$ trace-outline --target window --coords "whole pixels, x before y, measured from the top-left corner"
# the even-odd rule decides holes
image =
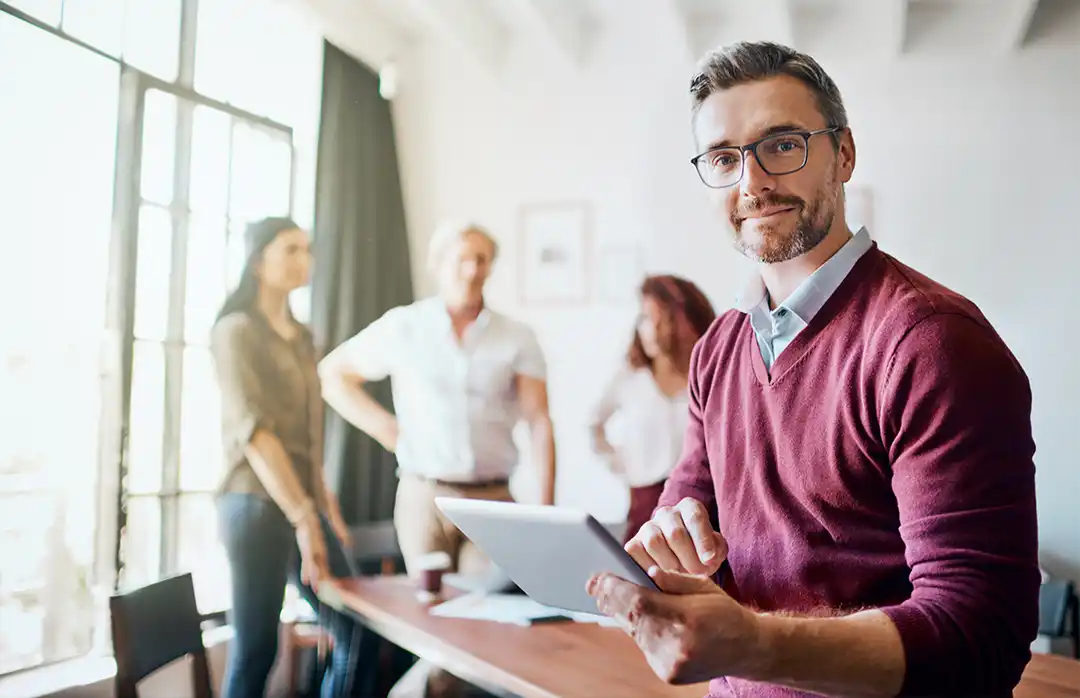
[[[137,238],[129,432],[121,584],[136,587],[179,571],[192,571],[199,604],[204,613],[225,610],[229,601],[228,567],[218,541],[213,494],[223,472],[220,433],[220,404],[208,345],[211,326],[228,289],[237,283],[243,258],[243,230],[248,222],[267,215],[289,215],[293,165],[291,133],[158,89],[146,89],[143,103],[141,176]],[[190,114],[190,133],[178,128],[184,111]],[[187,169],[182,182],[175,176]]]
[[[4,127],[0,129],[0,244],[6,264],[0,279],[0,313],[5,319],[0,337],[0,550],[0,673],[80,654],[90,650],[94,616],[101,612],[102,590],[93,585],[98,475],[104,329],[119,80],[119,66],[5,14],[0,14],[0,65],[19,65],[19,70],[0,71],[0,100],[4,105]]]
[[[182,571],[194,572],[199,605],[205,613],[224,609],[229,601],[228,569],[217,536],[212,494],[223,469],[217,391],[207,343],[211,323],[243,260],[242,230],[252,218],[292,213],[304,226],[311,223],[322,42],[313,25],[280,0],[199,0],[194,45],[180,46],[185,0],[10,0],[0,7],[0,65],[19,65],[19,71],[0,71],[0,101],[5,107],[0,139],[0,244],[9,263],[0,279],[0,309],[7,323],[0,337],[0,549],[0,674],[107,648],[106,599],[117,586],[139,585]],[[138,139],[143,144],[137,164],[116,155]],[[21,20],[21,12],[53,28],[43,29]],[[123,192],[133,192],[137,200],[125,207]],[[242,32],[231,22],[248,22]]]

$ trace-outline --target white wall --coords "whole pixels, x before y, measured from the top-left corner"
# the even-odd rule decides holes
[[[506,251],[489,289],[492,304],[534,323],[548,354],[560,469],[558,496],[562,503],[584,506],[606,520],[622,517],[626,496],[588,452],[584,418],[605,377],[615,368],[627,341],[634,308],[599,304],[557,311],[519,306],[514,283],[517,206],[540,201],[585,200],[593,206],[595,244],[634,239],[646,246],[649,271],[675,271],[698,281],[720,309],[729,306],[746,265],[730,251],[722,225],[706,206],[704,193],[691,167],[686,90],[692,64],[680,47],[680,31],[670,16],[641,4],[638,12],[613,15],[586,67],[577,70],[527,46],[517,47],[498,76],[493,77],[460,53],[434,45],[419,48],[401,63],[401,89],[394,106],[414,259],[423,259],[422,244],[440,216],[468,214],[493,228]],[[887,251],[975,300],[993,322],[1027,370],[1034,388],[1040,522],[1045,563],[1053,570],[1080,578],[1080,428],[1080,363],[1073,356],[1080,334],[1072,307],[1080,286],[1074,265],[1080,246],[1073,204],[1080,191],[1080,48],[1052,47],[978,57],[908,56],[889,62],[851,51],[845,59],[819,55],[845,95],[858,148],[857,183],[872,187],[875,199],[875,235]],[[419,278],[419,291],[430,291],[428,279]]]

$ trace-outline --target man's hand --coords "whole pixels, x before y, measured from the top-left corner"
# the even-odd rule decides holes
[[[727,543],[721,534],[713,530],[708,512],[703,504],[687,497],[674,507],[663,507],[657,510],[653,516],[625,546],[627,552],[645,571],[655,566],[665,571],[706,576],[714,575],[726,558],[728,550]]]
[[[751,611],[741,606],[711,581],[701,577],[661,570],[653,566],[648,572],[662,592],[647,589],[609,574],[596,575],[588,583],[587,590],[596,600],[600,612],[614,618],[635,641],[644,654],[650,666],[661,679],[672,684],[696,683],[727,675],[739,675],[747,671],[762,657],[758,617]]]

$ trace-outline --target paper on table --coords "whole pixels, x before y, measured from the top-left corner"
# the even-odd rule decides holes
[[[492,621],[526,626],[539,619],[550,619],[554,617],[568,618],[564,612],[541,604],[524,595],[514,594],[497,594],[471,593],[450,600],[430,609],[430,614],[442,617]]]
[[[580,622],[598,622],[606,625],[611,619],[601,616],[569,612],[542,604],[524,595],[518,594],[499,594],[471,593],[450,600],[430,609],[429,613],[440,617],[481,620],[527,626],[541,620],[565,619]]]

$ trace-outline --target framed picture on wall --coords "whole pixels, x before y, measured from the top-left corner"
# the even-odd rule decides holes
[[[598,253],[597,278],[599,299],[606,302],[617,303],[632,302],[636,300],[639,287],[644,277],[644,255],[638,245],[621,245],[601,248]]]
[[[586,203],[564,203],[534,204],[523,206],[520,211],[519,232],[519,298],[524,305],[562,305],[584,303],[589,299],[589,265],[590,211]]]

